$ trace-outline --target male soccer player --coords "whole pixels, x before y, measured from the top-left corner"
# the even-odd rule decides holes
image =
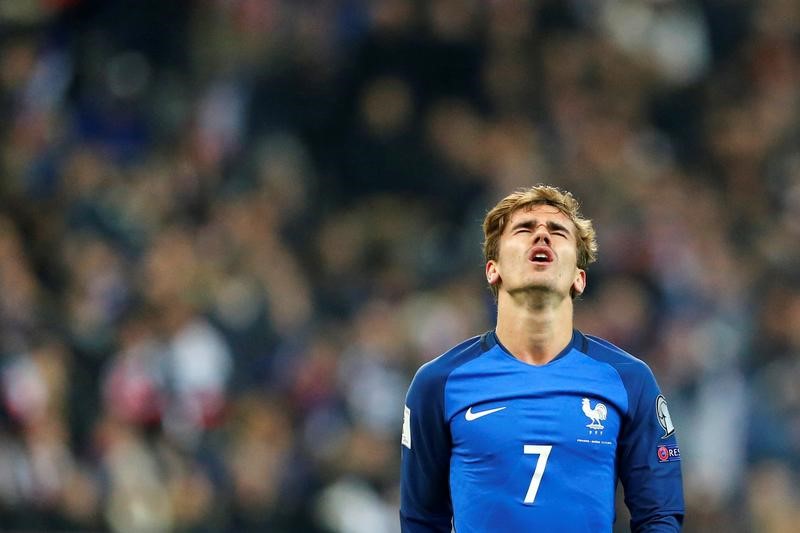
[[[666,403],[648,366],[610,343],[573,329],[573,299],[586,289],[586,266],[596,259],[597,247],[592,221],[582,218],[573,195],[553,187],[541,185],[511,193],[488,212],[483,224],[486,279],[497,300],[497,320],[495,330],[467,340],[420,368],[408,390],[402,433],[401,525],[404,532],[565,532],[611,532],[613,527],[616,482],[622,480],[633,532],[680,531],[684,512],[679,448]]]

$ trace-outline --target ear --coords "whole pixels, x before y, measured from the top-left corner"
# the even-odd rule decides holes
[[[578,296],[582,294],[586,288],[587,282],[586,274],[585,270],[577,269],[577,273],[572,285],[572,294]]]
[[[500,280],[500,275],[496,261],[492,260],[487,262],[485,270],[487,282],[491,285],[497,284]]]

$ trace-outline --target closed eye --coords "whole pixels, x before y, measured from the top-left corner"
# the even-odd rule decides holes
[[[548,222],[547,227],[548,225],[548,230],[551,234],[556,235],[567,238],[570,234],[566,227],[554,222]]]
[[[523,220],[514,225],[511,229],[513,234],[524,233],[530,233],[535,226],[535,220]]]

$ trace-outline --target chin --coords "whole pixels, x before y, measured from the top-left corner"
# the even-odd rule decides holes
[[[536,283],[531,283],[521,284],[516,287],[508,289],[508,293],[522,293],[526,292],[533,293],[554,293],[558,292],[557,288],[552,284],[538,282]]]
[[[529,289],[552,290],[558,290],[557,284],[551,279],[534,278],[534,279],[525,280],[527,281],[521,285],[525,288]]]
[[[563,295],[570,298],[571,287],[562,287],[558,284],[551,281],[536,280],[519,286],[516,291],[544,294]]]

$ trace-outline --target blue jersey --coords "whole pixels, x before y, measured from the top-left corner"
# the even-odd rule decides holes
[[[623,484],[633,532],[680,531],[684,510],[679,450],[666,403],[647,364],[605,341],[575,331],[571,342],[553,361],[541,366],[528,365],[512,356],[498,341],[494,331],[468,340],[420,368],[408,390],[402,434],[401,524],[403,532],[490,532],[611,532],[615,516],[615,490],[618,478]]]

